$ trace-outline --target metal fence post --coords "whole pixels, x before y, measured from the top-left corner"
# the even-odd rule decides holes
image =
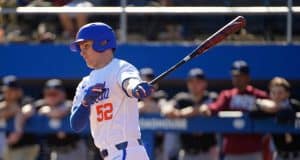
[[[292,26],[293,28],[292,23],[293,23],[292,20],[293,10],[292,12],[293,0],[288,0],[287,3],[288,10],[287,15],[286,34],[286,39],[288,44],[292,43]]]
[[[120,16],[120,41],[121,43],[125,43],[127,40],[127,14],[125,9],[126,9],[127,4],[127,0],[121,0],[120,2],[121,4],[122,12]]]

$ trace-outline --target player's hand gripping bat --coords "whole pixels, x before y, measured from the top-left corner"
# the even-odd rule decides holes
[[[217,44],[222,41],[231,34],[232,34],[238,31],[246,25],[246,19],[242,16],[238,16],[230,22],[216,32],[204,41],[195,49],[189,54],[181,60],[176,64],[169,68],[169,69],[162,73],[150,82],[152,85],[156,83],[165,77],[173,71],[190,60],[199,55],[201,55],[206,52],[209,48],[211,48]]]

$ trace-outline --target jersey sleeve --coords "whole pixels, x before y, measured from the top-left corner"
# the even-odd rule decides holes
[[[121,66],[117,76],[117,80],[118,84],[122,87],[123,82],[126,80],[130,79],[131,78],[139,79],[139,80],[141,79],[138,71],[134,66],[128,63],[126,63],[124,62]]]
[[[87,78],[84,78],[79,84],[76,90],[76,92],[73,100],[71,112],[70,119],[70,125],[73,130],[77,132],[79,132],[85,128],[87,126],[89,119],[90,108],[88,107],[84,107],[81,103],[82,100],[84,96],[85,80]]]
[[[214,112],[217,112],[225,109],[225,108],[229,106],[227,106],[229,102],[229,97],[227,95],[227,91],[222,91],[218,97],[217,98],[215,102],[211,103],[208,105],[210,110]]]
[[[72,112],[75,106],[79,106],[81,105],[81,101],[83,100],[84,95],[84,91],[85,77],[79,84],[76,89],[75,95],[73,99],[72,108]]]
[[[257,98],[266,99],[270,98],[269,97],[267,93],[267,92],[257,89],[254,90],[254,96],[255,94]]]

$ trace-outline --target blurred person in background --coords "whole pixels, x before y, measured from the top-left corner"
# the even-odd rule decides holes
[[[74,15],[66,14],[60,14],[59,17],[60,21],[64,31],[63,32],[63,36],[65,39],[69,39],[75,37],[76,35],[76,31],[82,26],[86,24],[87,24],[88,20],[87,15],[82,13],[79,13]],[[67,7],[92,7],[93,5],[90,1],[86,0],[74,0],[65,5]],[[75,24],[73,23],[73,19],[75,19]]]
[[[195,108],[186,108],[181,110],[178,114],[181,116],[190,116],[199,114],[208,115],[222,111],[233,111],[252,112],[258,110],[257,104],[260,104],[259,110],[263,112],[273,113],[277,111],[277,106],[273,103],[265,103],[268,96],[266,92],[258,89],[250,85],[250,70],[248,65],[245,61],[237,60],[232,64],[231,71],[233,88],[221,92],[216,101],[208,105],[204,104],[199,107]],[[263,144],[263,139],[264,135],[258,134],[223,134],[223,142],[222,151],[225,155],[225,160],[261,160],[263,156],[262,152]]]
[[[68,117],[71,108],[72,102],[66,99],[66,94],[65,89],[61,80],[56,79],[52,79],[47,81],[44,87],[43,94],[44,95],[43,99],[37,101],[34,106],[37,110],[37,112],[41,115],[47,116],[49,119],[49,127],[55,129],[59,127],[64,119]],[[50,157],[51,160],[82,160],[87,159],[87,153],[86,146],[84,142],[78,134],[72,133],[67,133],[63,131],[58,131],[55,133],[50,133],[45,136],[46,142],[42,144],[43,146],[43,153],[47,152],[45,156]]]
[[[4,24],[11,23],[15,24],[17,22],[17,18],[16,14],[1,14],[0,17],[0,24]],[[17,0],[0,0],[0,7],[3,8],[15,8],[17,6],[16,1]]]
[[[0,30],[0,44],[2,40],[2,43],[6,41],[11,42],[23,42],[29,39],[25,30],[24,23],[23,25],[20,21],[22,16],[18,15],[15,13],[10,13],[8,14],[1,14],[0,17],[0,25],[2,25],[1,29]],[[7,8],[16,8],[18,5],[18,0],[0,0],[0,7]]]
[[[6,43],[5,42],[5,31],[4,27],[0,26],[0,44]]]
[[[184,92],[176,94],[175,98],[175,108],[165,115],[172,118],[188,118],[179,114],[180,110],[189,107],[197,107],[203,104],[210,104],[216,99],[217,95],[216,93],[207,91],[207,80],[205,79],[205,75],[202,69],[198,68],[194,68],[189,71],[186,84],[188,89],[189,93],[184,93]],[[179,154],[179,160],[217,160],[219,156],[219,152],[217,146],[217,140],[215,134],[205,133],[180,133],[180,139],[182,148]]]
[[[37,27],[36,33],[35,31],[33,34],[33,38],[37,41],[41,43],[47,43],[54,42],[56,38],[56,36],[53,30],[52,32],[51,29],[52,27],[52,31],[54,27],[49,23],[44,22],[40,22]]]
[[[25,37],[26,37],[26,39],[31,41],[43,43],[52,42],[56,39],[56,35],[55,35],[57,27],[56,23],[57,19],[55,16],[47,14],[41,14],[43,15],[38,14],[27,16],[23,14],[19,14],[21,15],[18,15],[18,21],[20,28],[20,33],[16,32],[11,32]],[[18,7],[51,7],[55,4],[55,0],[15,0]],[[9,37],[14,37],[14,34],[12,34],[12,36],[8,35],[7,37],[8,41],[11,41]],[[64,2],[64,0],[59,1]]]
[[[138,105],[140,113],[160,113],[160,111],[161,105],[162,105],[166,102],[167,94],[166,92],[162,90],[158,90],[158,86],[156,83],[154,86],[155,90],[156,91],[152,93],[152,95],[140,101],[139,101]],[[152,81],[155,77],[155,76],[154,72],[152,68],[144,68],[140,69],[140,75],[142,80],[148,82]]]
[[[3,135],[1,135],[1,145],[6,144],[4,152],[3,160],[35,160],[38,154],[39,148],[35,134],[26,133],[23,129],[27,119],[32,115],[28,115],[22,112],[22,107],[23,105],[31,102],[33,100],[31,98],[24,96],[23,91],[20,84],[15,76],[7,76],[3,78],[3,84],[2,88],[3,96],[4,100],[0,104],[0,118],[6,123],[13,122],[12,128],[6,131],[7,138],[3,140]]]
[[[139,112],[142,114],[159,114],[160,112],[161,107],[166,103],[167,96],[168,96],[166,92],[162,90],[158,90],[158,86],[156,83],[154,86],[155,90],[150,96],[143,99],[138,102]],[[157,160],[162,159],[161,157],[163,153],[163,133],[156,133],[155,136],[155,142],[154,146],[155,150],[155,156]],[[148,68],[142,68],[139,70],[140,74],[142,80],[148,82],[152,81],[155,77],[155,75],[153,70],[154,69],[146,67]]]
[[[290,98],[290,92],[291,88],[290,83],[285,79],[280,77],[276,77],[271,80],[269,85],[270,97],[272,100],[276,102],[279,107],[279,109],[276,115],[278,123],[283,124],[289,124],[294,125],[296,116],[296,112],[300,112],[300,102],[297,100]],[[287,133],[283,134],[272,134],[274,144],[275,144],[276,151],[277,151],[275,155],[274,154],[276,160],[300,160],[300,135],[298,134]]]
[[[172,0],[127,0],[127,4],[129,5],[138,6],[171,6],[173,5]]]
[[[139,70],[140,74],[141,77],[143,81],[147,81],[148,82],[152,81],[155,77],[154,71],[153,69],[149,67],[144,67],[146,68],[142,68]],[[154,87],[157,89],[158,87],[159,86]]]

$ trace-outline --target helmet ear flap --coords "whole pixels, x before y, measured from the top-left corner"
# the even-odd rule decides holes
[[[100,49],[100,45],[99,47],[98,41],[93,41],[93,42],[92,46],[94,50],[98,52],[102,52],[103,51],[101,47]]]
[[[109,45],[109,40],[101,40],[100,42],[98,41],[93,41],[93,45],[92,45],[94,50],[100,52],[102,52],[109,48],[110,48]]]

